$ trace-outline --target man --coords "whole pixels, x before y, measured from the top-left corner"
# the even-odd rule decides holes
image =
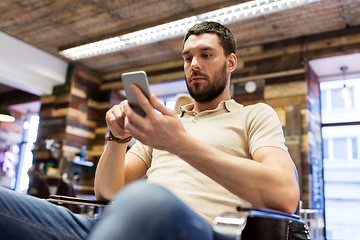
[[[97,168],[95,187],[96,196],[100,199],[113,199],[116,193],[127,184],[140,178],[147,172],[148,182],[163,186],[172,192],[203,218],[211,224],[215,216],[227,211],[234,211],[237,205],[265,207],[291,213],[295,211],[299,198],[299,191],[291,159],[284,145],[281,126],[274,111],[264,104],[244,107],[230,99],[230,76],[237,64],[235,40],[230,31],[218,23],[205,22],[192,27],[185,37],[183,45],[184,71],[189,92],[196,102],[185,107],[179,119],[175,112],[164,107],[153,94],[148,101],[137,87],[132,86],[132,90],[139,100],[141,106],[147,114],[145,119],[133,112],[126,101],[112,108],[106,115],[107,124],[113,136],[119,139],[126,139],[133,135],[139,142],[125,155],[127,143],[109,142]],[[143,204],[147,203],[146,197],[140,193],[133,198],[145,198]],[[141,239],[140,235],[133,234],[131,239]],[[111,220],[115,221],[120,211]],[[146,185],[140,190],[146,192]],[[118,235],[123,235],[119,229]],[[155,211],[162,212],[161,208]],[[160,114],[153,110],[158,110]]]
[[[230,31],[222,25],[212,22],[205,22],[196,25],[188,31],[183,44],[184,71],[189,92],[196,102],[184,107],[180,117],[173,111],[162,105],[153,94],[148,100],[137,87],[132,84],[131,89],[147,115],[144,119],[133,111],[126,100],[108,110],[106,117],[107,124],[110,131],[107,145],[97,167],[95,181],[95,194],[98,199],[114,200],[98,222],[75,215],[38,201],[31,204],[46,212],[51,211],[54,218],[44,222],[30,213],[17,213],[13,220],[10,216],[15,210],[4,210],[8,200],[22,201],[8,193],[0,193],[0,227],[6,226],[2,219],[16,221],[10,227],[14,228],[29,218],[39,233],[43,228],[50,237],[61,239],[79,239],[83,238],[96,239],[172,239],[233,239],[213,231],[211,225],[215,216],[227,211],[235,211],[236,205],[265,207],[291,213],[295,211],[299,198],[299,190],[291,159],[284,144],[282,129],[276,114],[269,106],[262,104],[244,107],[230,98],[230,77],[237,64],[235,40]],[[132,136],[139,141],[126,153],[127,144]],[[146,174],[148,183],[139,181]],[[23,230],[30,236],[35,231]],[[36,201],[28,199],[27,204]],[[9,230],[5,236],[11,236]]]

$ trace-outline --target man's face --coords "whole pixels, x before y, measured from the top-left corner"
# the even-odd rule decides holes
[[[204,103],[209,102],[219,96],[224,90],[226,86],[228,74],[227,69],[227,58],[225,57],[223,49],[219,42],[218,36],[215,34],[204,33],[199,35],[191,35],[184,44],[183,54],[184,62],[184,69],[187,86],[190,94],[197,102]]]

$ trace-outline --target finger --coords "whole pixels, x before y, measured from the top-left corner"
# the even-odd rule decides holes
[[[147,117],[145,118],[142,117],[132,110],[130,105],[125,103],[124,108],[126,117],[125,118],[125,124],[124,129],[130,133],[133,137],[139,140],[140,139],[144,139],[149,130],[153,129],[152,128],[151,126],[152,124]]]
[[[133,135],[137,133],[134,132],[144,132],[144,128],[149,124],[146,119],[142,117],[132,110],[131,106],[127,103],[128,104],[124,104],[124,112],[126,116],[125,119],[124,127],[125,131],[128,131],[132,136],[136,138],[136,137]]]
[[[158,111],[165,115],[167,115],[172,116],[177,115],[175,111],[169,108],[168,108],[163,104],[162,104],[156,96],[152,94],[149,99],[152,106]]]
[[[114,121],[122,127],[124,126],[124,121],[125,115],[123,109],[124,102],[122,102],[118,105],[116,105],[112,108],[112,112],[115,118]]]
[[[139,87],[134,84],[130,85],[130,87],[131,92],[134,94],[134,95],[138,101],[138,102],[140,106],[144,111],[147,114],[151,114],[154,110],[154,109],[150,103],[148,98],[147,98]]]
[[[116,121],[116,116],[114,112],[114,110],[115,106],[113,107],[109,110],[106,113],[106,117],[105,119],[108,126],[111,125],[113,125]]]
[[[106,121],[107,123],[108,129],[112,132],[114,136],[118,137],[119,134],[123,134],[123,130],[124,131],[121,125],[119,125],[117,120],[116,117],[115,110],[114,112],[113,109],[107,113]]]
[[[135,112],[130,105],[130,104],[131,103],[127,102],[122,105],[124,106],[122,106],[125,118],[130,118],[128,119],[132,122],[140,119],[141,121],[142,117]]]
[[[122,102],[118,105],[116,105],[111,108],[106,114],[106,120],[108,127],[115,137],[121,137],[125,135],[126,133],[124,129],[124,121],[125,115],[123,109],[124,102]]]
[[[134,138],[138,139],[142,131],[140,130],[139,130],[138,126],[131,121],[130,120],[127,116],[125,119],[125,127],[126,131],[128,131]]]

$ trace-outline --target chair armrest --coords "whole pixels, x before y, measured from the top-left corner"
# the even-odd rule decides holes
[[[102,201],[89,199],[73,197],[57,195],[50,195],[50,196],[46,201],[55,203],[60,204],[66,203],[67,204],[72,204],[83,205],[100,207],[104,207],[110,202],[108,201]]]
[[[309,232],[306,223],[300,220],[300,216],[296,214],[289,214],[275,210],[260,208],[245,208],[237,207],[238,212],[224,213],[214,219],[214,230],[221,233],[237,237],[239,239],[248,240],[246,239],[268,240],[277,239],[275,240],[286,239],[310,239]],[[293,238],[288,238],[290,234]]]
[[[300,220],[300,216],[296,214],[290,214],[283,212],[275,210],[263,208],[254,207],[250,208],[246,208],[238,206],[237,209],[238,212],[248,212],[248,216],[252,217],[253,216],[263,217],[274,218],[278,218],[290,220]]]

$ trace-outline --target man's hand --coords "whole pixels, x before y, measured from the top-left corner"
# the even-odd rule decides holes
[[[181,146],[181,137],[187,134],[182,124],[175,111],[167,108],[161,103],[155,95],[150,95],[150,99],[147,99],[140,89],[136,85],[131,85],[130,89],[138,100],[140,107],[146,112],[146,116],[144,119],[133,111],[128,103],[124,104],[125,122],[124,129],[128,131],[131,135],[144,144],[154,148],[167,151],[176,154],[176,147]]]
[[[131,136],[125,129],[124,126],[125,119],[126,117],[124,111],[124,105],[128,105],[128,101],[124,100],[119,104],[114,106],[109,110],[107,111],[106,115],[106,119],[107,125],[112,134],[116,137],[121,138],[125,138]]]

